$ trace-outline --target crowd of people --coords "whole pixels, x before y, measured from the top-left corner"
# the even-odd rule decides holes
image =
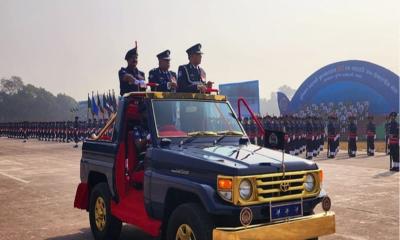
[[[335,103],[332,102],[328,103],[324,103],[324,102],[317,104],[306,105],[297,113],[294,115],[299,117],[314,116],[324,118],[324,117],[332,114],[336,116],[339,122],[340,126],[340,131],[343,135],[347,129],[346,127],[348,122],[349,117],[355,117],[354,122],[355,120],[356,125],[358,121],[362,121],[366,119],[369,115],[369,102],[365,101],[361,102],[358,101],[354,103],[345,103],[341,102]]]

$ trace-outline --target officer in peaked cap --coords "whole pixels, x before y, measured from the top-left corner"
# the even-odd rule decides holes
[[[389,144],[388,146],[389,140],[389,134],[390,120],[390,116],[389,114],[386,118],[386,121],[384,126],[385,132],[385,152],[388,156],[389,152]]]
[[[357,146],[357,126],[355,123],[355,118],[354,116],[350,116],[349,118],[348,133],[348,153],[349,157],[354,157],[356,156]]]
[[[78,146],[79,139],[78,132],[80,126],[79,125],[79,117],[77,116],[75,116],[75,120],[73,124],[73,135],[74,141],[75,143],[74,148],[77,148]]]
[[[368,116],[368,120],[369,120],[366,127],[367,143],[367,155],[369,156],[373,156],[375,152],[375,144],[374,142],[376,138],[376,127],[374,123],[373,122],[373,116],[371,115],[372,116]]]
[[[334,115],[332,115],[328,117],[328,124],[327,126],[328,140],[327,157],[330,158],[335,158],[335,157],[337,153],[336,145],[337,129],[334,127],[336,127],[334,123],[335,118]]]
[[[212,88],[212,82],[206,82],[206,74],[204,70],[199,66],[201,62],[202,58],[201,44],[197,44],[186,50],[189,60],[189,64],[179,66],[178,73],[178,92],[184,92],[201,93],[205,92],[207,88]]]
[[[397,121],[396,120],[397,116],[397,112],[393,112],[388,116],[390,116],[389,131],[389,139],[390,159],[392,164],[393,162],[393,166],[391,163],[391,171],[399,171],[399,125]]]
[[[144,89],[146,88],[145,81],[145,74],[137,68],[138,61],[138,57],[137,44],[135,44],[135,48],[132,49],[127,52],[125,56],[125,60],[127,61],[127,67],[125,68],[122,67],[118,72],[120,85],[120,94],[121,96],[126,93],[135,91],[139,91]]]
[[[169,92],[175,91],[177,87],[176,73],[172,71],[169,70],[170,66],[170,50],[165,50],[157,55],[157,56],[159,63],[159,67],[157,68],[152,69],[149,73],[149,82],[152,83],[156,83],[159,85],[156,87],[152,87],[152,91],[156,91]]]

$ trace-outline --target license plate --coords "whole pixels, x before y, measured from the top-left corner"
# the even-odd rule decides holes
[[[295,202],[297,203],[282,204],[274,205],[270,204],[270,217],[271,221],[275,221],[279,220],[286,219],[303,216],[303,206],[302,202]]]

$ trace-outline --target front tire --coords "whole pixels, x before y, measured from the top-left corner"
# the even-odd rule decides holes
[[[205,210],[201,205],[194,203],[188,203],[180,206],[176,208],[172,214],[168,223],[167,230],[167,240],[182,240],[186,239],[195,240],[212,240],[212,233],[214,224],[212,220]]]
[[[107,183],[100,183],[95,186],[91,192],[89,210],[89,217],[90,225],[93,236],[95,240],[113,240],[118,239],[121,231],[122,226],[122,222],[111,214],[111,195],[109,191]]]

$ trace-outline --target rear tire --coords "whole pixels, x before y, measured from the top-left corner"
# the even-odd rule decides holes
[[[107,183],[100,183],[95,186],[91,192],[89,210],[89,217],[90,225],[93,236],[95,240],[113,240],[118,239],[121,231],[122,226],[122,222],[111,214],[111,195]]]
[[[188,203],[180,206],[175,209],[172,214],[168,223],[167,229],[166,240],[181,240],[185,239],[208,240],[212,240],[212,233],[214,225],[212,220],[206,211],[201,205],[194,203]]]

